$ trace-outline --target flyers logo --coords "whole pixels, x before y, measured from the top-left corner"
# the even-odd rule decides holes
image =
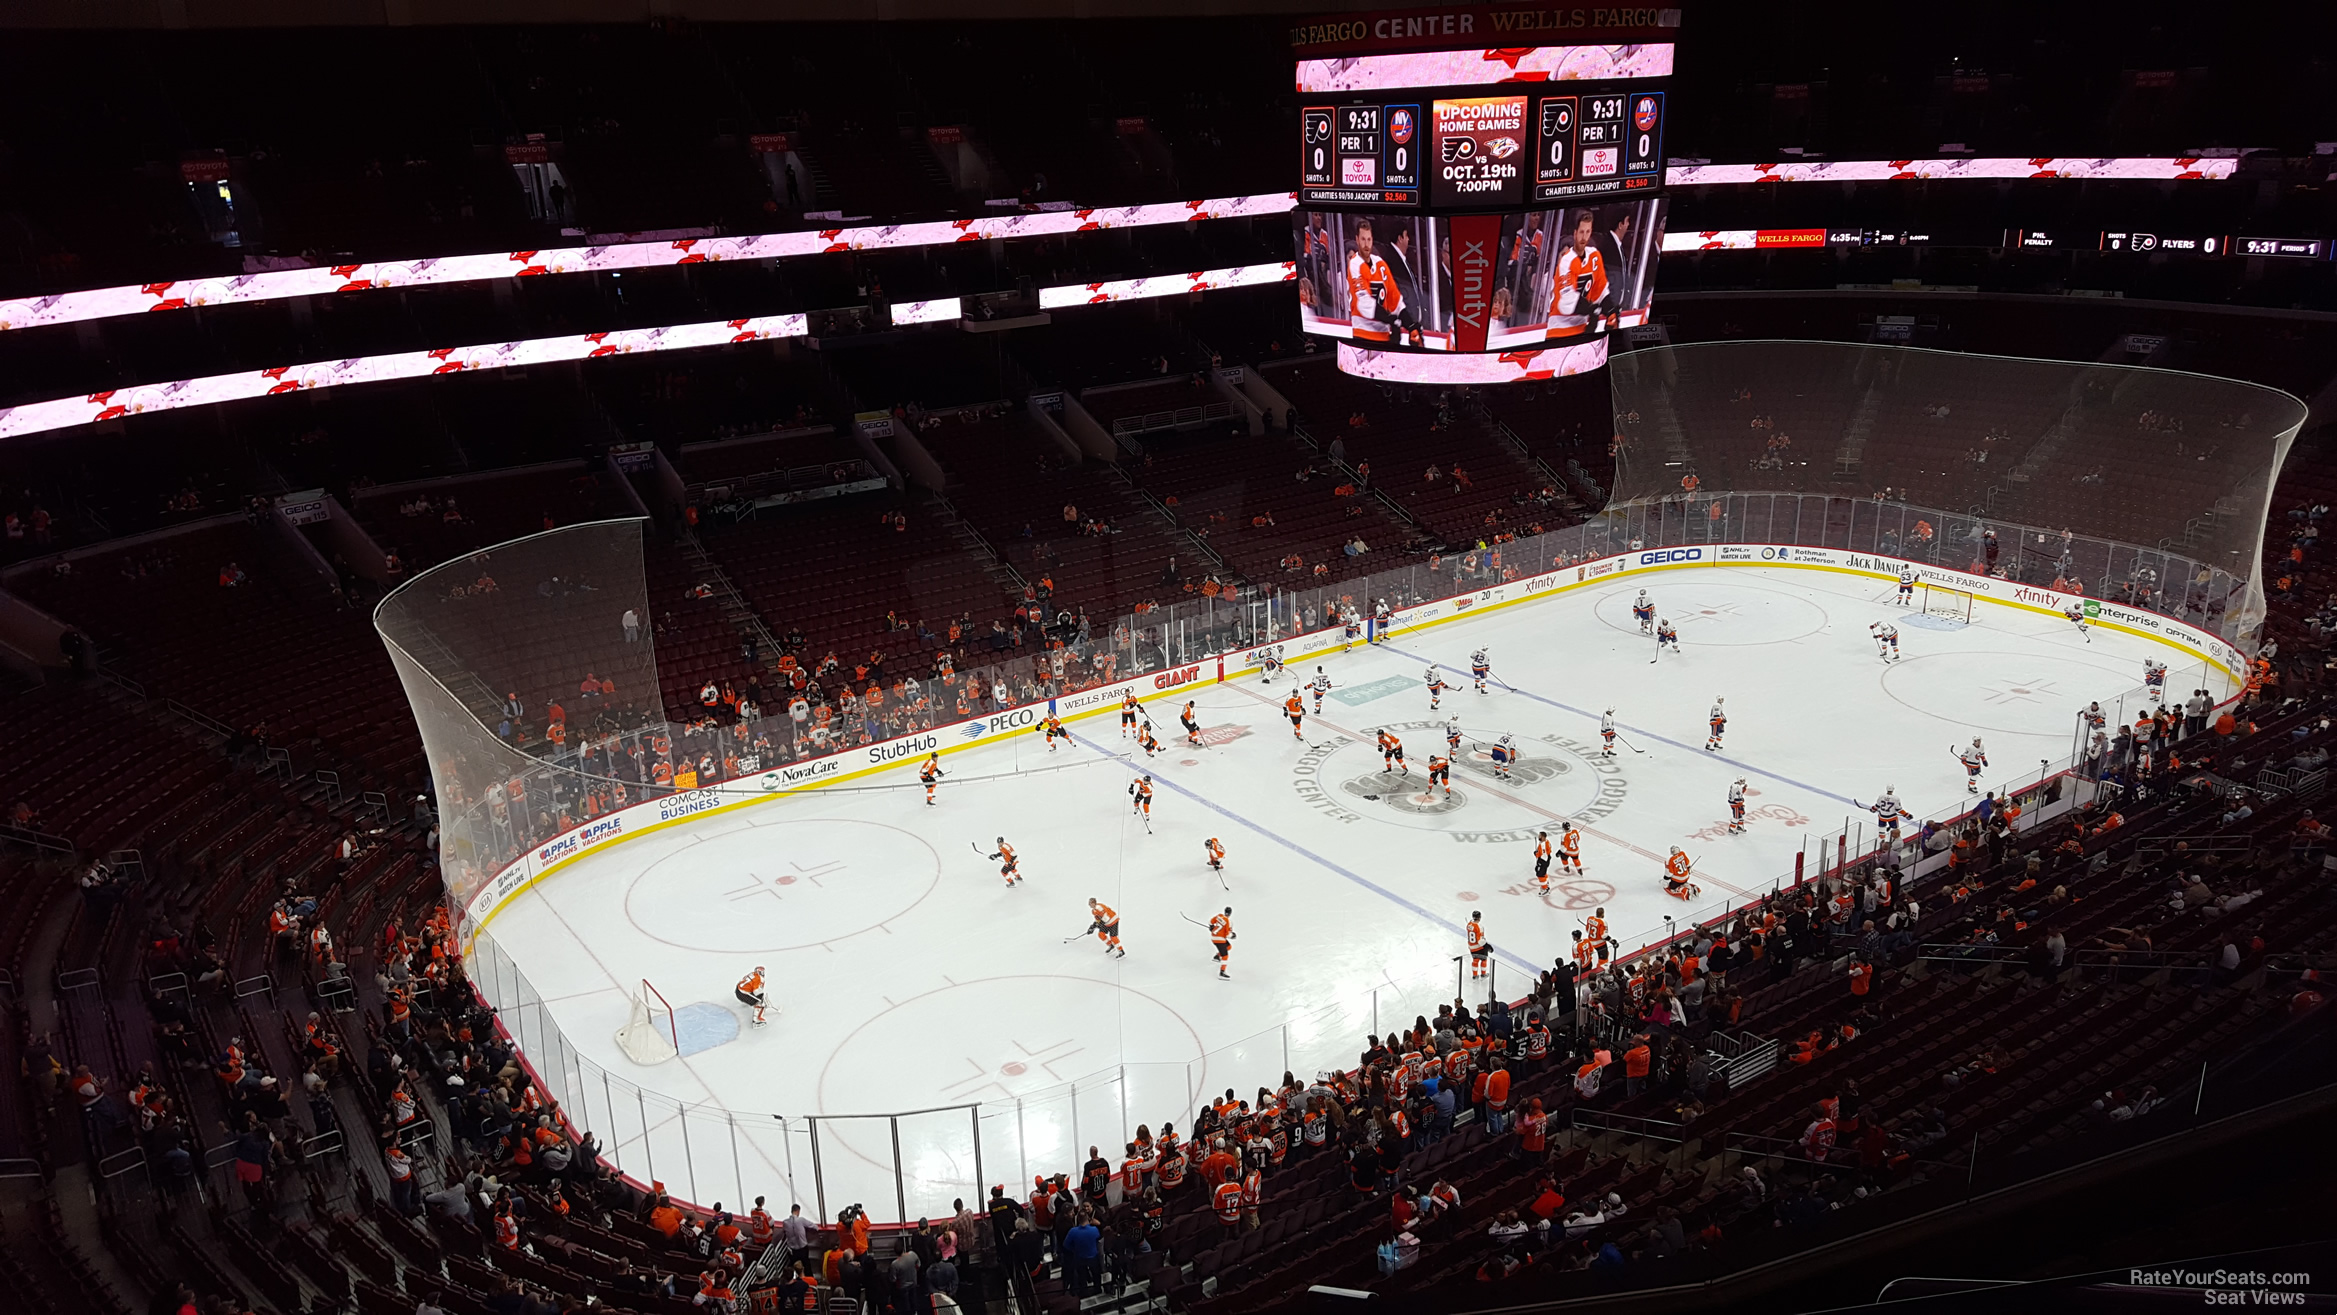
[[[1440,143],[1441,158],[1444,163],[1450,163],[1474,157],[1477,149],[1475,139],[1464,136],[1445,137]]]

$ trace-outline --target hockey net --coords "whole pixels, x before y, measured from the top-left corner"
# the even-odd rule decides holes
[[[1974,594],[1968,591],[1926,582],[1921,589],[1922,613],[1961,624],[1970,624]]]
[[[653,1065],[673,1059],[679,1054],[678,1027],[672,1007],[647,979],[643,979],[633,994],[628,1022],[616,1032],[615,1041],[627,1058],[640,1065]]]

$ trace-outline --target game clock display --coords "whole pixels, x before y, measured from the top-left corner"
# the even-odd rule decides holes
[[[1310,198],[1369,205],[1416,206],[1421,201],[1420,134],[1422,108],[1418,103],[1374,104],[1310,107],[1302,112],[1303,136],[1302,188]]]
[[[1571,85],[1561,94],[1494,86],[1419,93],[1420,100],[1353,102],[1302,107],[1301,202],[1440,211],[1511,208],[1536,202],[1582,199],[1656,189],[1663,181],[1662,136],[1666,93],[1641,88]]]

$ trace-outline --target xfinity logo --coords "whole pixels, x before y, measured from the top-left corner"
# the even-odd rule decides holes
[[[1153,681],[1155,688],[1165,690],[1188,682],[1196,678],[1200,669],[1198,663],[1165,671],[1155,676]]]
[[[1650,565],[1674,562],[1697,561],[1702,559],[1704,551],[1700,548],[1687,548],[1644,552],[1639,555],[1639,565]]]

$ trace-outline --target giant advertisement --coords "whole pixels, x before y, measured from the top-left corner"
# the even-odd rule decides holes
[[[1294,212],[1301,329],[1383,352],[1495,352],[1578,344],[1647,321],[1667,207],[1661,197],[1497,215],[1366,215],[1318,210]]]

